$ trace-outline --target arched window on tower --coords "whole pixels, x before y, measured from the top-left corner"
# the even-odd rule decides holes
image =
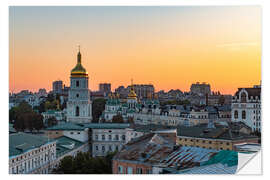
[[[79,108],[80,107],[76,106],[76,116],[79,116]]]
[[[76,87],[79,87],[79,81],[77,79],[76,83]]]
[[[234,112],[234,118],[237,119],[238,119],[238,111],[236,109]]]
[[[242,119],[246,119],[246,111],[244,109],[242,112]]]

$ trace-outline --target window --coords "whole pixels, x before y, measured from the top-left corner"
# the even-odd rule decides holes
[[[125,135],[122,135],[122,140],[125,141]]]
[[[247,97],[245,92],[242,92],[241,95],[241,103],[246,103],[246,97]]]
[[[238,111],[236,109],[234,112],[234,118],[237,119],[238,119]]]
[[[152,173],[151,169],[147,169],[146,172],[146,174],[151,174]]]
[[[77,134],[80,134],[80,132],[77,132]]]
[[[119,173],[123,173],[123,167],[122,166],[118,166],[118,171]]]
[[[80,107],[76,106],[76,116],[79,116],[80,112],[79,114],[79,108]]]
[[[102,146],[102,151],[105,151],[105,146]]]
[[[96,147],[96,151],[100,150],[99,149],[97,145]]]
[[[225,144],[229,145],[231,143],[228,142]]]
[[[119,140],[119,135],[115,135],[115,139],[118,140]]]
[[[109,138],[110,141],[112,138],[112,136],[111,135],[108,136]]]
[[[109,147],[109,151],[112,151],[112,148],[110,144]]]
[[[70,134],[73,134],[73,132],[70,132]]]
[[[95,135],[95,139],[98,140],[98,135]]]
[[[79,81],[76,81],[76,87],[79,87]]]
[[[105,140],[105,135],[102,135],[102,140]]]
[[[137,174],[142,174],[142,168],[137,168],[136,171]]]
[[[242,119],[246,119],[246,111],[244,109],[242,112]]]
[[[128,175],[129,174],[133,174],[133,168],[132,167],[128,167],[127,170]]]
[[[76,94],[76,97],[79,98],[79,94]]]
[[[212,144],[211,140],[210,142],[209,140],[209,144]]]
[[[116,144],[115,149],[117,152],[118,150],[118,146]]]

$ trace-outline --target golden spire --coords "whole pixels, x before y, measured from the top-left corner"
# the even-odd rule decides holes
[[[82,66],[81,61],[80,45],[78,46],[79,50],[77,56],[77,66],[76,64],[75,68],[72,69],[71,74],[72,77],[88,77],[88,74],[84,67]]]

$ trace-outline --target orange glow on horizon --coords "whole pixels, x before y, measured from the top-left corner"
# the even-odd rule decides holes
[[[112,91],[120,85],[126,86],[131,84],[129,79],[133,78],[135,84],[153,84],[156,91],[162,90],[179,89],[183,91],[189,91],[191,84],[198,82],[206,82],[210,84],[212,91],[219,91],[223,94],[234,94],[238,87],[249,87],[260,84],[261,78],[261,24],[260,7],[252,7],[216,10],[210,8],[206,11],[193,10],[183,14],[181,10],[165,14],[147,11],[143,14],[137,13],[127,15],[127,17],[113,13],[103,17],[102,21],[93,19],[100,16],[89,15],[80,21],[71,17],[79,14],[72,14],[66,19],[60,15],[51,18],[40,15],[43,20],[35,19],[29,10],[23,14],[24,19],[20,20],[21,12],[17,10],[15,14],[15,23],[11,23],[14,18],[10,17],[10,57],[9,74],[10,92],[18,92],[25,89],[35,92],[40,88],[44,88],[49,92],[52,88],[52,82],[59,79],[67,86],[69,86],[70,70],[76,66],[77,50],[77,45],[81,44],[82,64],[89,74],[89,86],[92,91],[98,90],[98,83],[111,83]]]

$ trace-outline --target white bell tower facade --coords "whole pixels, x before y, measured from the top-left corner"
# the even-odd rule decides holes
[[[77,65],[72,69],[70,79],[70,87],[68,95],[67,110],[67,122],[80,123],[90,123],[92,120],[92,103],[90,99],[89,80],[88,74],[86,70],[83,67],[81,63],[81,56],[80,49],[77,56]]]

